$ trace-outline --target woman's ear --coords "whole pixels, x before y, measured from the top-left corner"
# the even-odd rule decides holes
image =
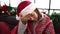
[[[19,12],[19,17],[23,17],[22,16]]]
[[[22,15],[19,15],[19,17],[22,17]]]

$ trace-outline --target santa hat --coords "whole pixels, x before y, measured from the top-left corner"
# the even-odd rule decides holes
[[[36,5],[33,3],[29,1],[23,1],[18,5],[17,9],[17,13],[16,17],[18,21],[20,19],[18,18],[20,14],[21,15],[24,16],[28,14],[33,12],[36,8]]]

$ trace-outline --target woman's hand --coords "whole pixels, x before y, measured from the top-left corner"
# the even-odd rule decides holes
[[[25,16],[20,16],[20,18],[23,24],[25,24],[29,21],[27,20],[30,20],[29,16],[27,15]]]

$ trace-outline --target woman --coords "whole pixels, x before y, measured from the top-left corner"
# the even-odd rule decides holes
[[[15,28],[12,29],[11,34],[55,34],[54,27],[51,21],[50,20],[50,19],[47,15],[40,13],[36,7],[32,2],[28,1],[23,1],[18,5],[17,10],[17,16],[19,21],[19,25],[16,25]]]

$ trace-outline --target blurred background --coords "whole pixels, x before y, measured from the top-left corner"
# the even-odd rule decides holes
[[[35,3],[39,10],[39,11],[44,13],[49,16],[54,25],[55,31],[56,33],[60,33],[60,0],[28,0],[30,1],[34,3]],[[8,23],[8,25],[9,23],[12,28],[17,24],[18,24],[18,20],[16,20],[16,9],[18,5],[21,1],[25,1],[23,0],[0,0],[0,21],[4,21]],[[12,22],[14,23],[11,23]]]

